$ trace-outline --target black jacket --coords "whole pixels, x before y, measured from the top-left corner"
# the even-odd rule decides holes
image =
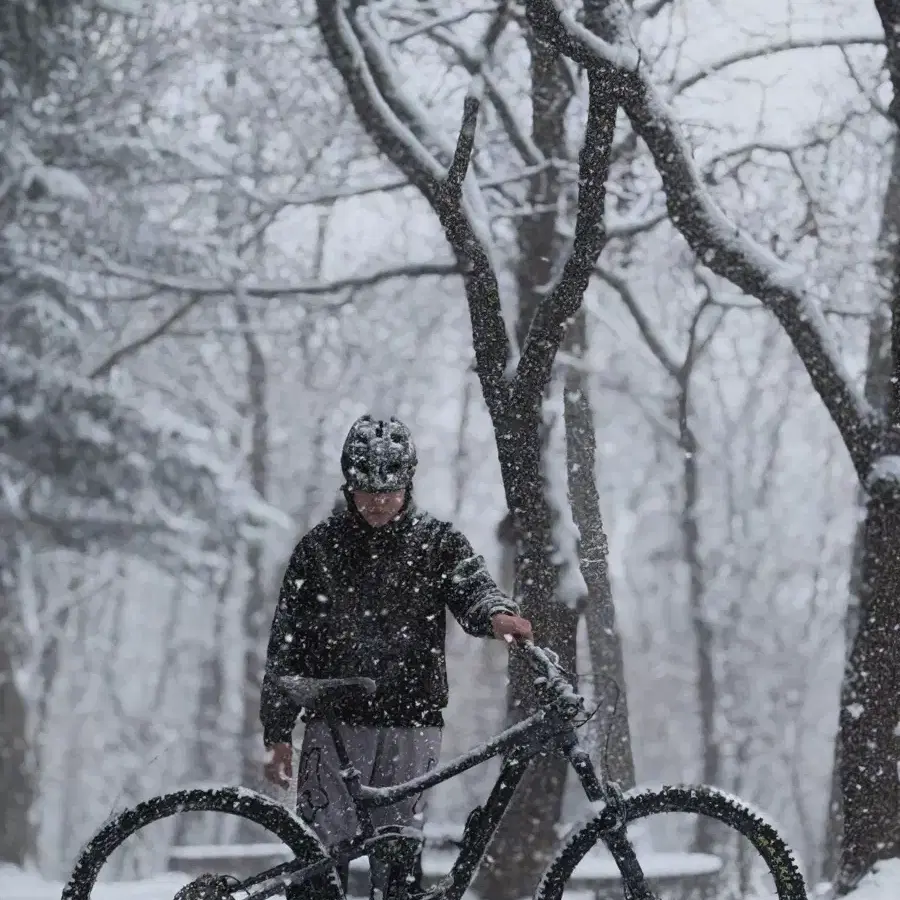
[[[297,545],[287,567],[271,629],[261,699],[261,718],[266,746],[289,740],[300,711],[278,687],[276,677],[287,674],[316,678],[362,676],[374,678],[379,688],[372,697],[346,702],[334,711],[335,719],[349,724],[394,726],[441,725],[448,696],[445,654],[446,608],[469,634],[488,637],[491,633],[490,616],[497,612],[519,613],[516,605],[497,588],[482,559],[459,531],[410,505],[401,519],[380,528],[369,527],[354,508],[337,513],[310,531]]]

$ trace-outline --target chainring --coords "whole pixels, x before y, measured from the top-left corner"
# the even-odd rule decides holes
[[[233,891],[241,883],[232,876],[206,873],[193,880],[178,891],[172,900],[232,900]]]

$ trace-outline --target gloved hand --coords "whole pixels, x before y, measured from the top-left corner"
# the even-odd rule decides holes
[[[288,788],[292,774],[292,745],[289,741],[275,744],[268,748],[266,760],[264,767],[264,775],[267,781],[283,788]]]
[[[496,613],[491,618],[492,631],[496,638],[510,641],[529,640],[533,639],[531,623],[522,617],[505,613]]]

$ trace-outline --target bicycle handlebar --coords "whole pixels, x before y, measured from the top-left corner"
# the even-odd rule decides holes
[[[538,676],[535,682],[548,698],[548,704],[568,718],[573,718],[585,710],[585,702],[559,664],[558,656],[548,648],[538,646],[531,640],[510,642],[526,656],[532,669],[537,670]],[[306,708],[321,706],[327,707],[330,703],[352,696],[372,695],[377,685],[370,678],[314,678],[295,676],[284,676],[278,679],[281,688],[299,705]]]
[[[518,641],[516,645],[528,658],[533,667],[540,673],[539,681],[543,681],[551,697],[551,702],[562,707],[566,714],[574,716],[583,711],[585,706],[584,699],[576,690],[561,668],[556,654],[547,648],[540,647],[531,640]]]

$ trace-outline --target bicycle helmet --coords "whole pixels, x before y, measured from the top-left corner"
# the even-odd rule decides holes
[[[417,454],[409,428],[393,416],[387,421],[374,419],[371,415],[363,415],[352,424],[344,443],[341,458],[341,467],[349,489],[372,493],[383,493],[410,488],[417,465]]]

